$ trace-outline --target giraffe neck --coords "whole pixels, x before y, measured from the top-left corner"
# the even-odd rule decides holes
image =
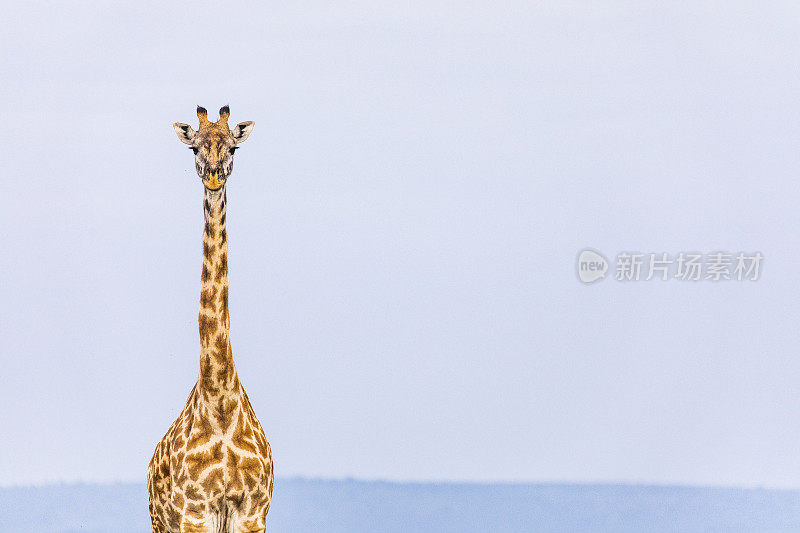
[[[206,400],[216,399],[236,393],[238,386],[238,379],[231,354],[229,335],[230,327],[228,307],[228,285],[226,215],[226,198],[224,186],[216,192],[205,189],[204,211],[205,221],[203,240],[203,266],[201,278],[201,291],[199,319],[199,328],[201,347],[199,388]]]

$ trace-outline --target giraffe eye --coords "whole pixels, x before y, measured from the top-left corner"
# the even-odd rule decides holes
[[[199,151],[197,147],[190,147],[190,148],[196,156],[197,153],[198,155],[198,151]]]
[[[239,148],[235,146],[229,149],[229,152],[232,156],[234,153],[234,152]]]

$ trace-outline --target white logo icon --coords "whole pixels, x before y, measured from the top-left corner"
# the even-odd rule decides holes
[[[582,251],[579,255],[577,263],[577,271],[579,279],[585,283],[591,283],[604,278],[609,267],[607,260],[600,254],[593,250],[587,249]]]

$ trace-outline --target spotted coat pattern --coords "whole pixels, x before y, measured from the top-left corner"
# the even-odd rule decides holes
[[[238,376],[233,362],[229,333],[226,203],[225,183],[232,168],[233,147],[246,138],[253,123],[242,123],[233,130],[227,128],[228,106],[220,109],[220,120],[216,123],[208,122],[204,108],[197,108],[201,127],[195,134],[186,124],[176,124],[175,129],[182,141],[190,145],[197,155],[196,167],[205,185],[203,251],[200,308],[198,321],[201,347],[199,376],[182,411],[155,449],[148,471],[149,506],[153,533],[249,533],[264,532],[274,482],[271,449]]]

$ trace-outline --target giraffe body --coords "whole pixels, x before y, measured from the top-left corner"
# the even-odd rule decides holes
[[[220,120],[216,123],[208,122],[204,108],[197,108],[201,127],[196,133],[186,124],[174,124],[180,140],[191,146],[196,155],[196,168],[205,185],[203,252],[203,268],[201,278],[201,307],[198,321],[201,344],[200,375],[183,409],[156,448],[148,469],[149,508],[154,533],[263,533],[273,487],[272,459],[270,446],[235,370],[229,336],[226,211],[225,183],[231,171],[233,151],[249,134],[254,123],[241,123],[232,130],[227,127],[228,106],[220,109]]]

